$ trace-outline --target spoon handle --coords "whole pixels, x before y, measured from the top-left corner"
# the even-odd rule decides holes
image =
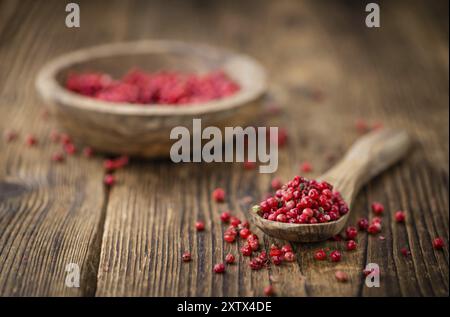
[[[380,129],[367,134],[356,141],[348,151],[342,160],[336,165],[319,178],[331,183],[341,194],[346,201],[351,205],[354,196],[365,183],[397,161],[406,154],[409,147],[410,147],[411,141],[408,135],[405,131],[394,129]]]

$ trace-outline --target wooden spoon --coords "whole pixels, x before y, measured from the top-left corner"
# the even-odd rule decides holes
[[[333,185],[335,190],[339,191],[346,202],[348,203],[350,211],[346,214],[336,221],[326,223],[310,224],[296,224],[284,223],[267,220],[260,216],[256,211],[252,210],[250,214],[253,221],[262,231],[271,236],[285,240],[301,242],[311,242],[325,240],[341,232],[345,225],[352,210],[353,199],[361,187],[372,178],[403,157],[407,151],[411,143],[409,136],[406,132],[393,129],[382,129],[367,134],[356,141],[348,151],[343,159],[318,179],[322,181],[326,181]]]

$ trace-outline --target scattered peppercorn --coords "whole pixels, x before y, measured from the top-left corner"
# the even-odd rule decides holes
[[[230,215],[229,212],[223,212],[220,217],[222,222],[227,223],[228,223],[230,219]]]
[[[116,180],[114,176],[115,175],[110,174],[106,174],[108,175],[105,175],[104,180],[104,184],[108,186],[113,186],[115,184]]]
[[[348,279],[348,274],[342,271],[336,271],[335,274],[336,279],[340,282],[347,282],[349,278]]]
[[[272,285],[268,285],[270,286],[266,286],[264,289],[264,294],[267,296],[273,296],[274,294],[274,289]]]
[[[325,251],[321,249],[321,250],[316,251],[314,255],[314,258],[317,260],[322,261],[326,259],[327,255]]]
[[[221,188],[216,188],[213,192],[212,194],[213,198],[216,202],[223,202],[225,198],[225,191]]]
[[[196,230],[198,231],[202,231],[205,229],[205,225],[204,222],[200,221],[197,221],[195,224]]]
[[[27,136],[25,141],[28,146],[33,146],[37,145],[38,141],[36,137],[34,135],[30,134],[28,135]]]
[[[445,244],[443,238],[439,237],[438,237],[433,240],[433,245],[434,249],[440,250],[443,249],[443,248]]]
[[[64,160],[64,156],[63,154],[58,152],[59,153],[55,153],[51,156],[51,160],[55,162],[63,162]]]
[[[400,211],[400,210],[395,213],[395,218],[396,222],[401,223],[403,223],[404,222],[406,217],[404,211]]]
[[[341,255],[340,251],[336,250],[330,253],[330,258],[332,262],[339,262],[341,259]]]
[[[374,202],[371,207],[372,207],[372,211],[376,214],[379,215],[383,213],[384,212],[384,208],[383,204],[382,204],[378,202]]]
[[[402,255],[406,257],[410,255],[411,253],[408,248],[404,247],[400,249],[400,251],[402,254]]]
[[[356,228],[352,226],[348,226],[350,227],[347,227],[346,232],[346,236],[347,240],[354,240],[357,236],[358,232]]]
[[[281,180],[278,178],[274,178],[271,182],[271,186],[273,190],[277,190],[281,188],[282,186]]]
[[[311,163],[307,162],[303,162],[300,166],[300,171],[303,173],[307,173],[311,172],[313,168],[312,167]]]
[[[351,251],[356,249],[357,248],[357,244],[354,240],[350,240],[348,241],[347,242],[346,247],[348,251]]]
[[[191,261],[191,253],[187,251],[182,254],[182,259],[184,262],[188,262]]]
[[[361,218],[358,222],[358,226],[361,231],[364,231],[368,229],[369,225],[369,221],[365,218]]]
[[[219,263],[215,265],[214,266],[214,272],[220,274],[225,272],[225,265],[223,263]]]
[[[226,255],[225,260],[227,264],[233,264],[235,261],[235,256],[232,254],[230,253]]]

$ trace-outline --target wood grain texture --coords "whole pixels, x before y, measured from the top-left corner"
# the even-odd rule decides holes
[[[439,252],[431,247],[433,237],[442,236],[448,246],[449,228],[448,173],[449,152],[448,63],[448,1],[381,1],[382,27],[376,30],[364,27],[364,3],[328,1],[109,1],[107,9],[102,1],[79,1],[82,10],[81,29],[64,28],[64,2],[2,1],[0,7],[0,130],[15,128],[22,134],[16,143],[0,142],[0,294],[4,296],[22,295],[125,296],[260,296],[265,285],[273,283],[279,295],[292,296],[448,296],[449,264],[448,247]],[[262,123],[286,127],[289,132],[288,145],[280,151],[278,176],[286,181],[298,172],[298,165],[307,159],[314,167],[311,177],[319,176],[336,162],[359,136],[354,127],[357,118],[407,130],[416,142],[409,157],[373,180],[356,197],[349,223],[354,224],[362,216],[371,218],[370,205],[375,200],[386,204],[382,237],[358,235],[358,250],[344,253],[341,263],[315,262],[312,252],[320,248],[344,249],[343,242],[328,241],[314,244],[293,244],[297,262],[259,271],[250,271],[247,258],[238,257],[238,264],[229,267],[223,276],[212,273],[212,265],[223,260],[228,251],[238,255],[239,244],[225,244],[222,238],[224,228],[219,221],[220,212],[229,209],[242,218],[246,217],[249,207],[270,190],[271,175],[258,174],[257,170],[244,170],[240,164],[173,164],[164,160],[133,160],[129,166],[116,173],[118,185],[104,193],[102,181],[102,157],[90,160],[70,158],[65,165],[56,166],[48,159],[55,147],[46,138],[55,121],[40,119],[41,102],[33,86],[34,77],[42,64],[56,55],[93,44],[145,38],[181,39],[226,47],[255,57],[268,69],[270,77],[269,99],[282,106],[281,115],[260,118]],[[81,267],[82,282],[79,289],[64,287],[65,264],[76,261]],[[381,288],[365,287],[362,271],[369,262],[380,264]],[[31,150],[23,146],[23,137],[32,130],[43,143]],[[227,190],[227,201],[222,204],[213,203],[210,196],[213,189],[220,186]],[[407,220],[403,226],[394,222],[393,213],[398,209],[406,210]],[[337,283],[333,274],[339,268],[350,275],[349,283]],[[179,258],[185,249],[193,253],[193,262],[183,264]],[[273,243],[284,243],[258,232],[266,249]],[[206,231],[197,234],[193,225],[199,218],[206,222]],[[411,256],[403,257],[400,250],[403,246],[411,249]]]

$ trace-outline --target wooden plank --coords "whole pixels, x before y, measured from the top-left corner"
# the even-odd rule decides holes
[[[272,282],[279,296],[448,296],[448,248],[438,252],[431,248],[431,240],[439,234],[448,243],[448,15],[436,14],[449,6],[447,1],[439,1],[433,7],[422,1],[382,2],[382,28],[375,30],[364,27],[364,5],[355,3],[304,1],[188,2],[152,1],[111,2],[81,1],[82,27],[78,30],[64,28],[64,5],[55,1],[48,4],[2,2],[0,25],[0,108],[0,130],[15,127],[21,132],[21,140],[10,144],[0,143],[0,295],[143,296],[261,296],[264,287]],[[288,127],[290,144],[280,151],[278,176],[286,181],[298,172],[298,163],[308,160],[315,165],[311,177],[318,176],[336,161],[358,136],[354,128],[355,119],[361,118],[407,129],[417,141],[409,158],[371,182],[358,196],[349,224],[355,224],[359,217],[371,217],[370,204],[376,199],[386,204],[382,235],[385,239],[359,234],[357,251],[345,252],[341,263],[316,262],[312,253],[319,248],[344,249],[344,242],[327,242],[293,246],[297,256],[296,262],[260,271],[251,271],[248,266],[249,259],[238,255],[242,242],[227,245],[222,239],[224,228],[219,219],[220,211],[229,210],[244,219],[249,207],[269,191],[272,176],[242,169],[240,164],[194,164],[176,165],[164,160],[156,161],[133,160],[130,166],[117,172],[118,184],[109,192],[103,193],[101,159],[70,159],[61,167],[50,163],[49,154],[57,148],[46,140],[53,122],[40,119],[40,105],[33,87],[34,76],[42,63],[50,57],[79,47],[123,39],[180,38],[227,47],[255,56],[267,67],[271,78],[270,97],[284,108],[282,115],[262,119],[262,123]],[[381,288],[367,288],[361,271],[368,262],[379,263],[381,270]],[[65,265],[70,262],[81,264],[82,283],[79,289],[64,287]],[[212,273],[213,264],[222,262],[228,251],[238,256],[238,263],[227,268],[226,275]],[[210,199],[212,189],[223,186],[228,193],[226,204],[216,204]],[[23,136],[32,130],[42,142],[36,149],[23,147]],[[392,218],[396,209],[407,210],[407,223],[399,226]],[[333,274],[338,269],[348,272],[351,280],[345,284],[337,283]],[[183,263],[180,256],[185,249],[193,253],[193,262]],[[273,243],[284,244],[258,232],[267,249]],[[206,231],[195,232],[194,223],[200,219],[206,222]],[[405,259],[399,250],[408,246],[413,254]]]
[[[2,3],[2,11],[14,13],[0,29],[0,44],[1,71],[0,84],[1,131],[13,129],[21,134],[15,142],[7,143],[2,139],[0,145],[0,295],[5,296],[87,296],[95,294],[97,273],[103,225],[105,198],[103,188],[103,171],[101,158],[89,160],[82,157],[70,157],[64,164],[52,163],[50,157],[53,152],[59,150],[59,146],[50,142],[49,135],[54,126],[53,120],[42,117],[43,104],[35,92],[34,83],[35,76],[42,64],[50,57],[72,49],[86,41],[94,42],[87,28],[82,31],[85,35],[75,43],[70,38],[76,38],[76,31],[67,29],[64,24],[65,14],[64,3],[55,1],[46,3],[30,2],[17,6],[17,2]],[[65,286],[66,266],[70,263],[78,264],[80,269],[80,288],[70,288]],[[29,133],[36,134],[39,144],[29,149],[25,144],[25,136]],[[93,20],[95,12],[86,12],[83,17]]]

